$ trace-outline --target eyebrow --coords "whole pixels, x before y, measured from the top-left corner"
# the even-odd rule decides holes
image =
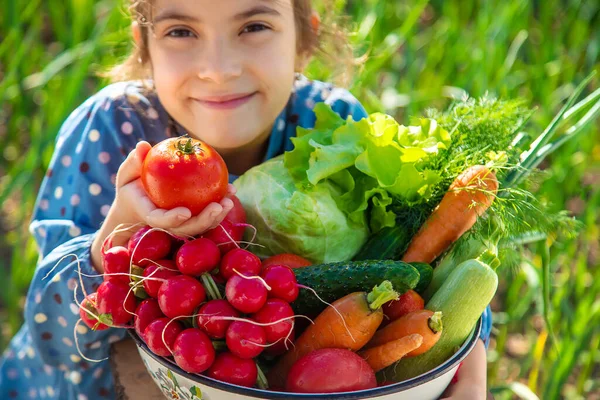
[[[237,21],[244,20],[259,15],[266,15],[281,16],[281,13],[275,9],[266,5],[259,5],[237,14],[232,19]],[[177,20],[187,22],[201,22],[197,17],[180,13],[175,10],[170,10],[168,9],[161,12],[153,19],[153,23],[157,24],[158,23],[167,20]]]

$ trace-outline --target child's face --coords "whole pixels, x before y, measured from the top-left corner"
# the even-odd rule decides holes
[[[150,34],[148,43],[155,86],[159,97],[166,110],[193,136],[203,140],[219,150],[225,152],[264,140],[269,133],[274,121],[288,101],[293,84],[295,67],[298,63],[296,51],[296,32],[292,0],[155,0],[153,15],[154,32]]]

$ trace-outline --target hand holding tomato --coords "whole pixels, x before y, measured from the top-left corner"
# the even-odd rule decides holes
[[[119,215],[126,216],[130,220],[125,222],[136,223],[140,222],[151,226],[168,230],[174,234],[196,236],[219,224],[233,207],[233,202],[228,196],[235,194],[235,188],[231,185],[226,184],[226,196],[218,202],[209,202],[198,215],[193,215],[189,208],[183,207],[176,207],[169,209],[158,208],[149,197],[143,186],[141,178],[144,162],[152,149],[149,143],[141,141],[120,167],[117,175],[116,188],[116,199],[112,208],[118,208]]]

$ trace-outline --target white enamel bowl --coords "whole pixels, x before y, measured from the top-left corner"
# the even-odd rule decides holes
[[[133,330],[129,331],[137,346],[145,366],[155,382],[168,399],[195,400],[199,399],[212,400],[288,399],[315,399],[338,400],[370,399],[393,400],[433,400],[438,399],[449,384],[458,368],[460,363],[473,349],[479,336],[481,328],[481,318],[474,329],[461,348],[447,361],[431,371],[406,381],[366,390],[344,393],[320,394],[301,394],[270,391],[243,387],[219,381],[203,376],[185,372],[175,364],[172,360],[153,354]]]

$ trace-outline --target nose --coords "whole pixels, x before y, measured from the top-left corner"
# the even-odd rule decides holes
[[[197,75],[200,79],[213,82],[219,84],[225,83],[240,76],[242,72],[242,66],[239,59],[239,55],[225,39],[215,39],[206,44],[202,50],[200,56],[200,62]]]

